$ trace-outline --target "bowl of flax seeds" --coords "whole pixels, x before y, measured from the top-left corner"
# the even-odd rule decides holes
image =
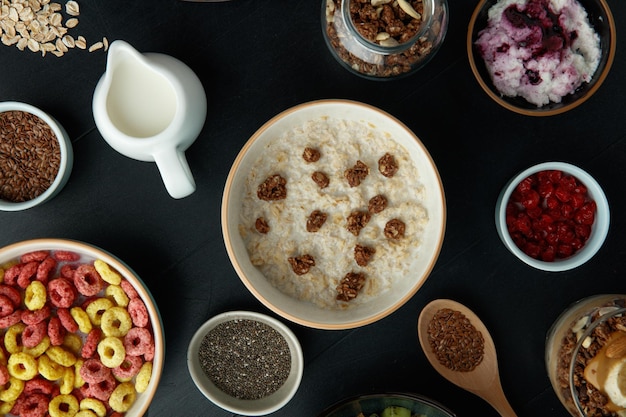
[[[28,209],[44,203],[58,194],[69,178],[73,164],[73,150],[67,133],[57,121],[45,112],[29,104],[18,102],[0,102],[0,211],[18,211]]]

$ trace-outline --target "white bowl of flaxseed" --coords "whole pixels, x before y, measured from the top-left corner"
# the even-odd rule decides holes
[[[73,152],[70,140],[66,131],[54,118],[40,109],[29,104],[9,101],[0,103],[0,211],[18,211],[28,209],[44,203],[58,194],[69,178],[73,163]]]

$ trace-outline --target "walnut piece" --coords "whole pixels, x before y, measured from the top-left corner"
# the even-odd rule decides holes
[[[387,153],[381,157],[378,162],[378,168],[381,174],[386,177],[393,177],[398,170],[398,166],[394,156],[388,153]]]
[[[404,237],[405,231],[405,223],[398,219],[393,219],[388,221],[384,229],[384,234],[387,238],[391,239],[398,240]]]
[[[327,218],[327,214],[319,210],[314,210],[309,216],[307,220],[306,228],[308,232],[315,232],[319,231],[322,225],[326,222]]]
[[[288,260],[294,272],[298,275],[303,275],[309,272],[311,267],[315,266],[315,261],[313,257],[308,254],[295,257],[289,257]]]
[[[340,282],[336,288],[337,292],[337,300],[344,301],[349,301],[357,297],[358,294],[364,285],[365,281],[365,275],[361,273],[349,272]]]
[[[260,233],[265,234],[269,232],[270,228],[267,222],[264,217],[260,217],[256,219],[255,226],[256,230]]]
[[[329,178],[324,173],[317,171],[313,173],[311,177],[314,182],[322,189],[327,187],[329,184]]]
[[[359,160],[357,160],[356,164],[351,168],[347,169],[344,173],[344,175],[348,182],[351,188],[360,185],[361,181],[365,179],[369,173],[369,168],[366,164]]]
[[[274,174],[266,179],[262,184],[260,184],[257,190],[257,195],[259,199],[266,201],[272,201],[284,199],[287,197],[286,179],[277,174]]]
[[[319,160],[321,155],[319,151],[316,149],[308,147],[306,147],[303,152],[302,156],[305,161],[310,163],[311,162],[315,162]]]
[[[375,248],[364,246],[357,244],[354,250],[354,256],[355,260],[358,265],[363,267],[367,265],[376,251]]]
[[[358,236],[361,230],[369,221],[371,217],[370,212],[360,211],[353,211],[347,218],[347,230],[354,235]]]
[[[379,213],[381,212],[387,207],[388,201],[385,196],[381,195],[376,195],[369,200],[368,207],[368,211],[373,214]]]

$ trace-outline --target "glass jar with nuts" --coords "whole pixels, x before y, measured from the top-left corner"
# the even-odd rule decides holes
[[[575,303],[559,316],[547,334],[545,357],[548,375],[557,396],[573,417],[626,416],[626,295],[607,294],[589,297]]]
[[[435,54],[443,42],[447,30],[448,20],[447,0],[323,0],[322,11],[322,23],[325,40],[331,52],[344,67],[359,75],[370,79],[387,80],[411,74],[426,64]]]

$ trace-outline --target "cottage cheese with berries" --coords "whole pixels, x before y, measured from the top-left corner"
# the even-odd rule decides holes
[[[583,83],[590,82],[600,62],[601,54],[599,37],[590,24],[585,10],[577,0],[500,0],[488,11],[488,26],[480,32],[475,44],[486,65],[495,86],[502,95],[513,97],[518,96],[539,107],[546,105],[551,102],[559,103],[567,95],[575,92]]]
[[[389,290],[394,283],[406,276],[413,261],[419,255],[422,236],[429,219],[423,203],[428,193],[420,181],[420,174],[406,149],[386,133],[367,123],[344,120],[329,117],[311,120],[269,142],[252,167],[246,181],[239,228],[252,262],[276,288],[293,297],[311,302],[323,308],[347,308],[352,305],[364,303]],[[352,273],[365,278],[357,296],[347,302],[338,298],[338,287],[346,275]],[[350,217],[355,211],[370,219],[364,225]],[[380,162],[385,155],[394,160],[396,171]],[[258,195],[261,184],[267,185],[265,200]],[[280,177],[285,190],[284,195],[270,193],[281,187]],[[301,261],[296,268],[296,259]]]

